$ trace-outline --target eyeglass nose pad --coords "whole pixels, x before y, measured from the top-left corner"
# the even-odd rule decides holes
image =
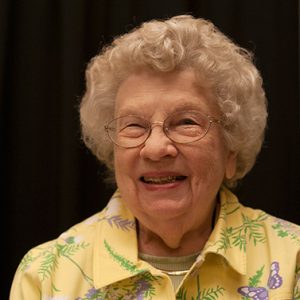
[[[161,126],[163,131],[168,138],[168,135],[169,129],[166,125],[165,122],[158,121],[156,122],[152,122],[151,125],[151,132],[153,128],[157,126]]]
[[[151,125],[151,129],[152,129],[156,126],[162,126],[163,127],[164,126],[164,122],[158,121],[154,122],[152,122]]]
[[[161,122],[163,121],[156,121],[151,123],[151,127],[149,127],[150,130],[147,139],[149,138],[152,132],[152,129],[157,126],[161,126],[162,128],[162,130],[166,137],[172,141],[173,141],[169,136],[169,127],[166,126],[166,122],[165,121]]]
[[[152,122],[149,127],[149,131],[148,136],[146,140],[147,140],[150,136],[154,127],[158,126],[162,127],[162,131],[163,131],[165,135],[166,133],[165,122],[159,121],[154,121],[156,122]]]

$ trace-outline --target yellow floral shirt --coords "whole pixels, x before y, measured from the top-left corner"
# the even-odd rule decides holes
[[[288,222],[271,216],[260,210],[256,210],[242,206],[229,190],[222,188],[220,192],[220,213],[212,233],[203,250],[177,290],[175,294],[169,277],[138,258],[137,237],[134,217],[125,205],[117,191],[105,209],[62,234],[59,238],[36,247],[29,251],[22,260],[16,273],[11,291],[10,300],[70,300],[107,299],[111,300],[148,299],[195,299],[213,300],[218,299],[254,299],[258,300],[277,299],[300,299],[300,227]]]

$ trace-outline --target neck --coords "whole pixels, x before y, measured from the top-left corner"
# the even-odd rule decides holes
[[[212,217],[211,215],[207,221],[194,228],[189,228],[187,231],[185,224],[180,224],[177,222],[174,224],[156,224],[152,226],[145,226],[139,222],[138,239],[139,247],[139,251],[146,254],[158,256],[183,256],[192,254],[202,250],[212,231]]]

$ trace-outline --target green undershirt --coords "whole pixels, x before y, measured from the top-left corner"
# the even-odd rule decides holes
[[[147,262],[157,269],[162,270],[172,271],[176,271],[189,270],[199,255],[199,253],[192,254],[192,255],[176,257],[166,257],[154,256],[142,253],[139,253],[139,258]],[[183,279],[185,275],[168,275],[171,279],[173,286],[175,292]]]

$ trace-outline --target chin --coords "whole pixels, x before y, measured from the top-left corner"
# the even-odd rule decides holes
[[[152,218],[158,218],[161,220],[167,220],[175,218],[179,218],[179,217],[184,215],[191,210],[192,204],[190,200],[185,198],[178,199],[166,198],[160,199],[141,199],[141,204],[140,206],[142,210]]]

